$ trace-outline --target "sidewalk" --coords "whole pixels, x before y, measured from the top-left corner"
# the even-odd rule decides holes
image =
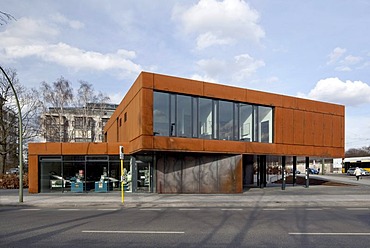
[[[153,207],[157,208],[162,207],[268,207],[370,207],[370,177],[357,181],[352,177],[341,175],[309,176],[315,178],[350,184],[353,186],[333,186],[311,185],[307,188],[301,185],[294,186],[287,184],[285,190],[282,190],[280,185],[269,185],[265,188],[250,188],[241,194],[168,194],[146,193],[131,193],[125,192],[124,202],[122,205],[120,192],[102,193],[52,193],[30,194],[25,190],[23,198],[23,203],[19,203],[18,190],[0,190],[0,207],[8,206],[17,207],[39,207],[62,208],[94,208],[98,207],[111,208],[125,208],[138,207],[142,208]]]

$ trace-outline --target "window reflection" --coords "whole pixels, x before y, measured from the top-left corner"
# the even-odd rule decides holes
[[[258,109],[258,122],[260,133],[259,131],[259,136],[258,140],[259,142],[268,143],[272,143],[272,123],[273,125],[272,118],[272,108],[268,107],[259,106]]]
[[[251,105],[244,104],[240,104],[239,113],[240,118],[239,119],[239,135],[240,133],[239,139],[243,141],[253,141],[252,139],[253,135],[252,131],[253,129],[252,120],[253,120],[252,116],[253,110],[253,106]]]
[[[233,113],[233,103],[231,102],[223,101],[219,101],[219,139],[224,140],[232,140],[233,138],[233,125],[234,127],[233,120],[234,122]]]
[[[191,137],[192,129],[191,130],[192,124],[192,119],[191,121],[192,111],[191,98],[190,96],[178,95],[177,98],[177,136],[182,137]]]
[[[154,92],[153,109],[153,133],[154,135],[165,136],[169,136],[169,94],[165,93],[158,92]]]
[[[163,136],[191,137],[205,139],[232,140],[237,140],[249,142],[254,142],[273,143],[273,107],[260,106],[223,100],[214,100],[207,98],[187,96],[185,95],[160,92],[154,92],[153,113],[153,129],[154,135]]]
[[[199,123],[200,133],[199,137],[203,139],[212,139],[213,121],[212,100],[210,99],[203,98],[199,98]]]

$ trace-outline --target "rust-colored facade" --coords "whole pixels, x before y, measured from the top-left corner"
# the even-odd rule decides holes
[[[344,125],[345,121],[344,106],[287,96],[239,88],[150,73],[143,72],[139,76],[105,127],[106,142],[129,142],[128,153],[130,154],[141,151],[204,152],[238,154],[262,154],[295,156],[344,157]],[[162,137],[153,135],[153,94],[155,90],[167,92],[184,94],[256,104],[274,107],[274,142],[269,144],[254,142],[248,142],[213,140],[196,139],[173,137]]]
[[[151,191],[161,193],[239,193],[243,191],[243,184],[252,183],[254,156],[269,156],[316,157],[331,158],[344,156],[344,135],[345,111],[344,106],[246,89],[145,72],[142,72],[138,77],[104,128],[106,144],[30,144],[30,192],[38,192],[37,177],[37,168],[38,156],[42,155],[63,154],[86,154],[87,146],[91,146],[89,152],[96,154],[117,154],[119,145],[124,145],[126,154],[135,157],[138,161],[142,158],[147,161],[151,169]],[[267,107],[272,109],[273,116],[269,138],[269,142],[242,141],[236,138],[228,140],[210,138],[205,139],[200,136],[192,137],[180,137],[180,135],[157,135],[154,131],[154,122],[153,105],[155,92],[188,96],[194,99],[210,99],[214,102],[220,101],[234,104],[234,106],[245,104]],[[235,113],[233,118],[239,118]]]

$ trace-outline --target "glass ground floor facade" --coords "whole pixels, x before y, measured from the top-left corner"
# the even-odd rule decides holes
[[[122,165],[123,170],[121,172],[121,161],[118,156],[106,155],[85,156],[83,155],[73,156],[68,155],[64,156],[39,156],[39,192],[43,193],[54,192],[104,192],[117,191],[121,190],[121,179],[122,179],[124,190],[130,192],[153,192],[152,179],[151,160],[146,159],[142,161],[130,156],[125,156]]]
[[[126,192],[187,193],[242,193],[243,189],[255,186],[264,187],[268,184],[279,180],[286,175],[302,172],[302,175],[308,167],[325,170],[324,164],[314,159],[310,161],[308,157],[300,157],[257,155],[227,154],[187,153],[169,152],[150,152],[152,153],[137,154],[130,156],[125,156],[121,168],[121,161],[118,156],[110,155],[83,155],[39,156],[38,171],[38,192],[43,193],[61,192],[59,193],[72,192],[78,193],[87,192],[106,192],[121,191],[122,184]]]

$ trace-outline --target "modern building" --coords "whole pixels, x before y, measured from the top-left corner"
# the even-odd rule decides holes
[[[269,169],[268,165],[273,164],[279,169],[284,169],[287,163],[292,163],[294,169],[298,160],[303,159],[308,169],[310,157],[329,158],[344,157],[344,106],[217,84],[151,73],[142,72],[127,93],[107,123],[104,129],[104,143],[37,143],[29,145],[29,192],[46,192],[56,190],[66,191],[73,190],[73,186],[67,185],[75,182],[77,176],[84,186],[83,191],[100,190],[92,185],[108,179],[108,188],[117,189],[120,178],[119,153],[119,145],[124,146],[125,157],[123,179],[126,189],[135,192],[180,193],[241,193],[246,185],[266,186]]]

